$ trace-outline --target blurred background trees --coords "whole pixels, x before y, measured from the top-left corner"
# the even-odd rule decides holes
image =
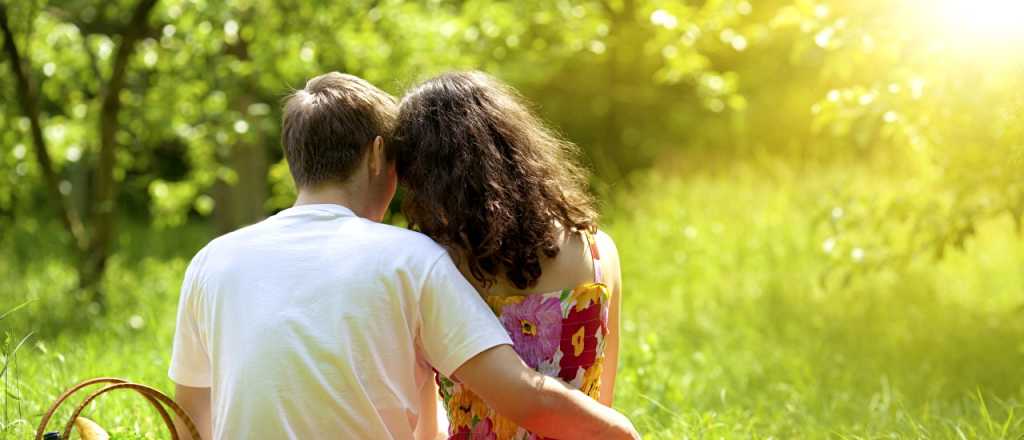
[[[783,160],[797,173],[808,167],[848,163],[879,168],[906,183],[882,198],[852,186],[831,192],[836,200],[860,200],[866,208],[835,216],[830,202],[821,205],[823,234],[841,244],[845,233],[866,236],[882,251],[868,253],[884,265],[923,255],[940,256],[948,245],[962,244],[980,218],[1007,215],[1021,231],[1024,212],[1024,123],[1024,52],[1018,23],[1001,23],[1013,2],[907,1],[718,0],[661,2],[644,0],[405,1],[137,0],[85,1],[3,0],[4,54],[0,89],[0,240],[29,242],[58,222],[63,225],[61,240],[74,250],[84,300],[101,301],[96,285],[117,242],[118,222],[169,226],[204,217],[221,233],[256,221],[290,204],[293,189],[278,146],[281,99],[311,76],[334,69],[359,75],[398,95],[416,81],[449,69],[482,69],[516,85],[550,123],[583,147],[598,192],[631,185],[630,175],[656,166],[677,173],[763,158]]]

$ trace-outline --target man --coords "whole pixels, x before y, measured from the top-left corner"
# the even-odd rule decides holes
[[[198,253],[187,270],[182,289],[170,371],[178,399],[209,439],[283,439],[336,438],[385,439],[432,438],[436,407],[432,369],[461,381],[506,417],[539,434],[563,438],[639,438],[624,416],[526,367],[511,348],[507,333],[470,284],[462,277],[445,250],[417,232],[380,224],[397,186],[393,158],[387,157],[382,138],[393,126],[397,107],[394,98],[355,76],[330,73],[313,79],[285,102],[282,143],[298,192],[296,205],[264,221],[216,239]]]

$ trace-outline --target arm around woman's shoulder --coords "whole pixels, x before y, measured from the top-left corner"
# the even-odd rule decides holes
[[[526,366],[510,345],[501,345],[485,351],[467,361],[454,372],[453,376],[469,388],[499,414],[541,436],[568,439],[606,439],[639,440],[640,436],[627,418],[614,410],[594,401],[580,391],[569,387],[558,379],[544,375]]]

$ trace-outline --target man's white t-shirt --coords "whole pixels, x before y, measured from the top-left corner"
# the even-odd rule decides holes
[[[187,269],[182,289],[169,376],[177,385],[212,388],[213,439],[311,439],[315,438],[410,439],[420,416],[436,417],[435,408],[420,410],[421,393],[433,392],[432,368],[447,376],[472,357],[494,346],[512,343],[503,327],[472,286],[464,279],[444,249],[419,233],[366,220],[339,205],[298,205],[259,223],[218,238],[199,251]]]

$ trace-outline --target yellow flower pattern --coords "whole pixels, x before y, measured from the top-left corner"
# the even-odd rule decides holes
[[[598,357],[594,364],[586,370],[581,391],[585,394],[595,399],[599,399],[601,384],[601,378],[603,370],[603,357]]]
[[[526,297],[521,295],[513,296],[505,296],[493,295],[485,298],[487,303],[495,313],[500,316],[502,310],[506,305],[513,304],[518,304],[524,301]]]
[[[584,347],[585,327],[580,327],[572,336],[571,342],[573,347],[574,352],[574,356],[580,356],[582,353],[585,347]]]
[[[593,303],[607,303],[608,290],[603,284],[589,283],[580,286],[573,290],[572,297],[575,301],[575,310],[578,312],[588,307]]]
[[[480,420],[487,416],[490,411],[484,402],[470,390],[460,387],[459,392],[453,393],[447,405],[447,409],[449,418],[449,422],[453,428],[463,427],[472,427],[475,418]]]
[[[494,422],[493,432],[494,431],[498,439],[512,439],[519,427],[513,422],[503,417],[495,417],[491,420]]]

